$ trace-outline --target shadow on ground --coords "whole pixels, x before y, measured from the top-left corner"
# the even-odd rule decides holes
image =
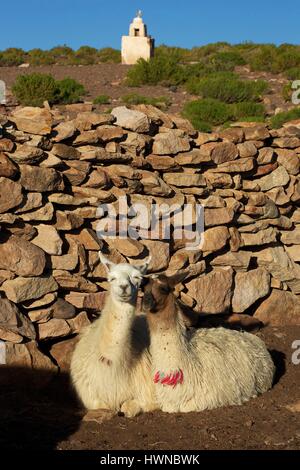
[[[76,431],[80,423],[82,414],[79,409],[71,389],[67,373],[54,377],[50,372],[42,370],[30,370],[18,367],[0,366],[0,414],[1,418],[0,435],[0,448],[12,450],[25,450],[29,449],[48,450],[55,449],[59,442],[65,440]]]

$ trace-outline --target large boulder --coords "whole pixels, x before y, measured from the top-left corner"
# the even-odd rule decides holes
[[[38,276],[42,274],[44,270],[46,262],[45,255],[42,249],[27,241],[23,238],[16,236],[12,236],[5,242],[0,245],[0,269],[6,269],[11,271],[20,276]]]
[[[148,117],[143,113],[139,111],[129,109],[124,106],[120,106],[113,109],[111,113],[116,119],[115,124],[126,129],[136,132],[147,133],[150,129],[150,121]]]
[[[22,186],[18,183],[9,179],[4,177],[0,177],[0,213],[4,213],[17,206],[22,203],[23,197],[22,190]]]
[[[51,132],[52,121],[52,117],[51,113],[48,109],[44,108],[32,107],[25,107],[15,110],[10,118],[16,125],[19,130],[32,134],[45,135]]]
[[[232,305],[233,311],[238,313],[242,313],[259,299],[264,297],[269,294],[270,290],[270,274],[263,268],[258,268],[247,272],[240,272],[236,274],[235,279],[235,285],[233,297],[232,301]]]
[[[196,300],[197,304],[195,308],[196,311],[202,314],[219,314],[228,312],[230,308],[233,291],[233,269],[228,267],[223,269],[216,269],[205,275],[196,278],[187,283],[186,286],[188,290],[188,294]]]
[[[299,296],[294,295],[292,292],[284,291],[277,289],[273,289],[271,295],[265,300],[261,304],[256,311],[254,316],[265,324],[269,324],[273,326],[292,325],[300,325],[300,301]]]

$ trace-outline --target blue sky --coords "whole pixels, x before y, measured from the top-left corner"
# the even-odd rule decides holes
[[[3,22],[0,15],[0,50],[10,47],[21,47],[26,50],[36,47],[47,49],[60,44],[66,44],[76,49],[82,45],[88,45],[99,48],[109,46],[120,48],[120,36],[127,33],[129,24],[138,8],[142,9],[144,19],[148,26],[149,33],[156,39],[156,43],[186,47],[206,44],[210,42],[225,41],[236,43],[245,41],[282,43],[286,42],[300,44],[299,28],[300,2],[296,0],[210,0],[110,0],[10,0],[4,8],[2,3]]]

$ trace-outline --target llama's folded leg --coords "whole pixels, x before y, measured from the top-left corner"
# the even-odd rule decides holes
[[[88,422],[94,421],[95,422],[99,424],[110,419],[115,415],[115,411],[102,408],[104,409],[98,409],[88,410],[84,416],[82,420]]]
[[[127,417],[133,417],[139,414],[143,411],[143,408],[141,404],[135,399],[129,399],[131,400],[126,400],[122,405],[120,411]]]

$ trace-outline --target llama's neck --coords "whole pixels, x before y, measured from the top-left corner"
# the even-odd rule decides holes
[[[186,354],[187,349],[186,330],[184,325],[178,312],[179,308],[175,303],[174,307],[176,311],[175,315],[171,321],[167,323],[163,321],[160,325],[159,319],[155,326],[150,324],[151,344],[150,349],[153,360],[153,365],[155,370],[159,370],[163,372],[168,372],[171,370],[175,370],[179,367]]]
[[[100,349],[100,355],[104,361],[109,361],[113,364],[126,361],[130,355],[131,347],[131,330],[135,315],[135,305],[128,303],[122,303],[117,301],[109,294],[99,320],[99,332],[101,335],[101,340],[99,345]]]

